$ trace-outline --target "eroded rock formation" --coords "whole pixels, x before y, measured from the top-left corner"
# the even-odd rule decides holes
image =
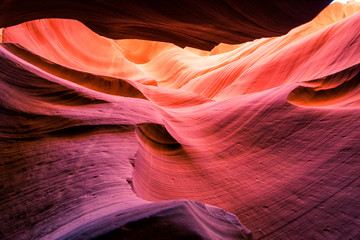
[[[0,237],[6,239],[86,239],[90,238],[157,239],[320,239],[355,239],[359,236],[360,154],[360,86],[360,3],[333,3],[315,16],[328,2],[286,4],[282,1],[266,2],[260,5],[248,2],[218,1],[216,6],[192,1],[193,12],[185,10],[192,4],[186,1],[180,8],[173,8],[177,3],[171,1],[164,5],[127,1],[121,6],[113,1],[73,1],[33,2],[9,0],[2,3],[0,54],[1,114]],[[274,14],[269,7],[284,11]],[[69,19],[39,19],[58,17]],[[130,14],[129,8],[138,10]]]

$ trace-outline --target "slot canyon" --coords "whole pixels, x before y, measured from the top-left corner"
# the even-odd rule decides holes
[[[0,157],[0,239],[257,239],[360,240],[360,2],[350,1],[346,3],[326,1],[244,0],[172,0],[166,1],[126,0],[60,0],[56,1],[0,0]]]

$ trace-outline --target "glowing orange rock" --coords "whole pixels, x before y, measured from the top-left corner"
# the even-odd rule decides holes
[[[182,48],[171,43],[132,39],[115,40],[99,36],[79,21],[67,19],[44,19],[27,22],[3,29],[0,51],[1,157],[0,185],[1,235],[8,239],[31,238],[78,238],[126,236],[130,238],[187,237],[242,239],[256,238],[271,239],[349,239],[359,235],[357,220],[359,213],[359,154],[360,28],[360,3],[336,4],[329,6],[312,21],[293,29],[285,35],[232,45],[221,43],[210,51],[189,47]],[[193,30],[195,37],[204,31],[205,27]]]

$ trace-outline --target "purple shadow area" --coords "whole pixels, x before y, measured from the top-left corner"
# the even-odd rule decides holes
[[[145,204],[124,210],[114,212],[102,218],[98,218],[91,222],[69,232],[58,239],[156,239],[244,239],[248,240],[252,239],[252,235],[251,231],[241,224],[236,216],[219,208],[196,201],[186,200],[171,200]]]

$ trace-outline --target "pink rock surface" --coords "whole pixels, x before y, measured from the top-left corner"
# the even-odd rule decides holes
[[[359,237],[360,193],[360,132],[359,128],[360,82],[360,3],[351,2],[347,4],[333,3],[311,21],[295,28],[283,36],[259,39],[234,45],[221,43],[209,51],[206,43],[203,48],[196,48],[200,43],[196,41],[184,48],[177,46],[182,44],[133,39],[113,39],[102,37],[79,21],[67,19],[41,19],[6,27],[11,21],[4,23],[0,48],[0,108],[1,163],[0,180],[0,237],[7,239],[86,239],[90,238],[155,239],[318,239],[355,239]],[[37,18],[35,14],[20,21]],[[199,28],[194,37],[206,30]],[[8,1],[5,5],[12,6],[15,1]],[[172,40],[165,34],[163,41]]]

